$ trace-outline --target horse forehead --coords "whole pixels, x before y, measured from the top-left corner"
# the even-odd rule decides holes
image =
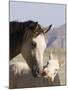
[[[45,44],[45,38],[43,34],[42,33],[37,36],[38,37],[33,38],[33,41],[40,43],[40,42],[44,42]]]
[[[59,66],[58,60],[50,60],[48,66],[49,68],[53,68],[53,69],[57,68],[58,70]]]

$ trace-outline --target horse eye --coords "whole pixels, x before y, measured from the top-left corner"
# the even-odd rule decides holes
[[[32,42],[32,47],[35,48],[36,48],[36,43],[34,42]]]

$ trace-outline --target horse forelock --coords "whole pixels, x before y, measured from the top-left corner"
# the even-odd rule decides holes
[[[37,36],[42,33],[44,34],[44,32],[40,25],[41,24],[36,23],[38,24],[32,29],[30,29],[28,25],[28,27],[25,28],[27,29],[24,29],[23,37],[23,41],[24,39],[25,41],[29,39]],[[35,22],[31,22],[31,21],[29,22],[35,24]],[[30,25],[30,24],[29,23],[29,25]]]

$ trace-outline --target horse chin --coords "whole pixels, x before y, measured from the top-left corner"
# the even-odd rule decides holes
[[[35,78],[37,77],[37,75],[35,71],[33,70],[32,69],[32,73]]]

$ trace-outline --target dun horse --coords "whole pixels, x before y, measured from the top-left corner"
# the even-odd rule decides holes
[[[38,70],[38,74],[41,74],[43,69],[43,54],[46,47],[45,34],[46,33],[49,31],[52,25],[51,25],[46,28],[42,28],[40,24],[38,24],[38,22],[31,21],[23,22],[18,22],[12,21],[14,22],[10,22],[10,59],[17,55],[17,54],[22,53],[22,55],[28,64],[31,69],[34,76],[35,77],[37,76],[36,71],[37,70]]]

